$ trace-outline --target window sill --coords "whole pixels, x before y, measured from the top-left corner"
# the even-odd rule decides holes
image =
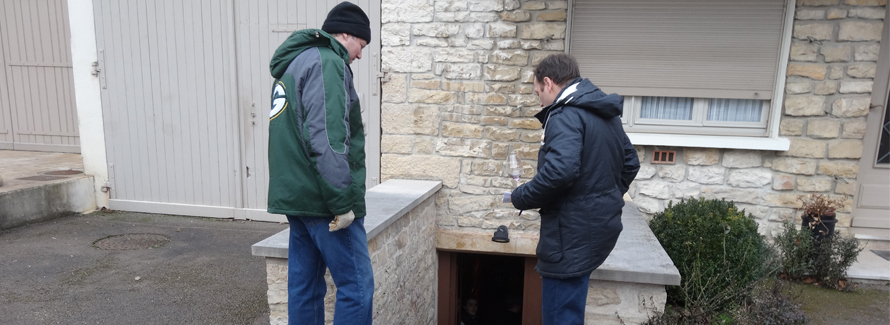
[[[715,148],[778,151],[787,151],[790,146],[790,141],[785,138],[760,138],[754,137],[720,136],[686,135],[666,134],[635,133],[627,133],[632,144],[637,145],[650,145],[661,146]]]

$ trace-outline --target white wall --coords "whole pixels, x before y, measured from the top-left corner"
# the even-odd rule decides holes
[[[96,199],[96,207],[108,207],[108,194],[102,191],[108,181],[108,171],[99,79],[92,75],[92,64],[98,60],[92,0],[68,0],[68,10],[70,25],[74,84],[82,154],[85,174],[93,176]]]

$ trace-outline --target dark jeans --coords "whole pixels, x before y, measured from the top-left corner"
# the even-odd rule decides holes
[[[565,279],[559,279],[543,277],[542,290],[542,311],[543,325],[584,325],[584,319],[590,273],[578,277]]]
[[[324,277],[326,268],[330,269],[331,276],[337,288],[334,320],[334,324],[371,324],[374,287],[373,273],[367,245],[367,237],[363,223],[364,219],[356,219],[349,227],[333,232],[329,232],[329,224],[333,218],[299,217],[287,215],[290,226],[290,233],[288,263],[288,312],[289,324],[324,324],[324,298],[327,288]]]

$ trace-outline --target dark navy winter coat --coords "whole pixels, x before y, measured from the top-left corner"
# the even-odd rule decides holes
[[[518,210],[540,208],[541,222],[540,237],[536,252],[538,260],[535,270],[544,277],[561,278],[577,277],[592,272],[609,256],[622,230],[621,213],[624,202],[623,198],[640,167],[636,152],[622,128],[620,117],[624,99],[616,94],[607,95],[587,79],[577,78],[566,86],[557,97],[556,101],[536,115],[543,125],[544,137],[538,156],[537,173],[531,181],[517,188],[512,195],[512,203]]]

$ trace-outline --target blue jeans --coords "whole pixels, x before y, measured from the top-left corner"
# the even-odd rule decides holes
[[[559,279],[543,277],[542,286],[542,311],[543,325],[584,325],[584,320],[590,273],[578,277],[563,279]]]
[[[287,215],[290,226],[290,233],[288,263],[288,312],[289,324],[324,324],[324,298],[327,288],[324,277],[326,267],[330,269],[331,276],[337,288],[335,309],[334,324],[371,324],[374,287],[373,273],[367,245],[367,237],[363,223],[364,219],[356,219],[349,227],[333,232],[328,231],[332,217],[300,217]]]

